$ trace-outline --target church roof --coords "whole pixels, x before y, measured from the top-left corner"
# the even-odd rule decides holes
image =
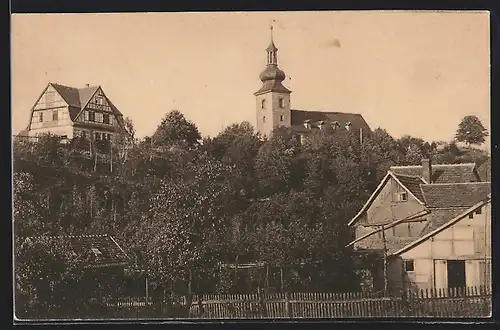
[[[303,129],[305,120],[309,120],[311,124],[311,128],[318,128],[318,124],[321,122],[328,123],[332,123],[336,122],[341,127],[345,127],[349,122],[353,129],[357,130],[362,129],[367,132],[371,130],[367,123],[364,119],[361,114],[354,113],[338,112],[313,111],[305,110],[291,109],[291,124],[292,128],[299,129]]]

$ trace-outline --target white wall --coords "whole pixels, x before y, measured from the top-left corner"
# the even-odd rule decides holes
[[[447,287],[447,260],[465,260],[467,286],[483,285],[485,281],[491,283],[490,275],[485,275],[485,272],[491,274],[491,271],[486,271],[485,259],[491,260],[491,204],[489,203],[481,208],[481,214],[474,213],[472,220],[467,216],[452,226],[446,229],[411,249],[401,254],[403,260],[414,260],[414,271],[407,274],[409,282],[420,288]]]

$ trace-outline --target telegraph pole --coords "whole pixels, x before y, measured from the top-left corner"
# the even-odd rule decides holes
[[[381,227],[382,232],[383,246],[383,266],[384,286],[384,294],[387,293],[388,288],[387,269],[387,249],[385,233],[385,228],[383,224]]]

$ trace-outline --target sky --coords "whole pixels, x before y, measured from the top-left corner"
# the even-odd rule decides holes
[[[73,14],[12,14],[11,27],[12,130],[15,135],[28,124],[30,110],[47,84],[53,82],[75,87],[83,87],[87,84],[102,86],[104,92],[125,116],[132,119],[139,137],[152,134],[165,114],[176,108],[197,125],[203,136],[215,135],[226,126],[236,122],[248,121],[255,125],[256,105],[254,93],[261,87],[259,76],[266,64],[266,49],[270,40],[270,25],[273,21],[274,42],[278,48],[278,64],[287,76],[284,85],[292,90],[291,98],[292,108],[361,113],[372,129],[382,127],[395,137],[407,134],[429,141],[451,141],[462,118],[467,115],[476,115],[490,132],[490,79],[489,14],[485,12],[434,12],[327,11],[321,12],[145,13]]]

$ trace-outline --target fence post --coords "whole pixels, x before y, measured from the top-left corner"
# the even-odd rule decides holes
[[[198,296],[198,300],[199,318],[203,318],[204,314],[204,311],[202,299],[202,295],[200,293]]]
[[[267,310],[265,301],[264,296],[260,287],[258,287],[258,298],[260,306],[261,314],[263,318],[267,318]]]
[[[285,293],[285,311],[287,319],[292,317],[292,313],[290,299],[290,294],[287,290]]]

